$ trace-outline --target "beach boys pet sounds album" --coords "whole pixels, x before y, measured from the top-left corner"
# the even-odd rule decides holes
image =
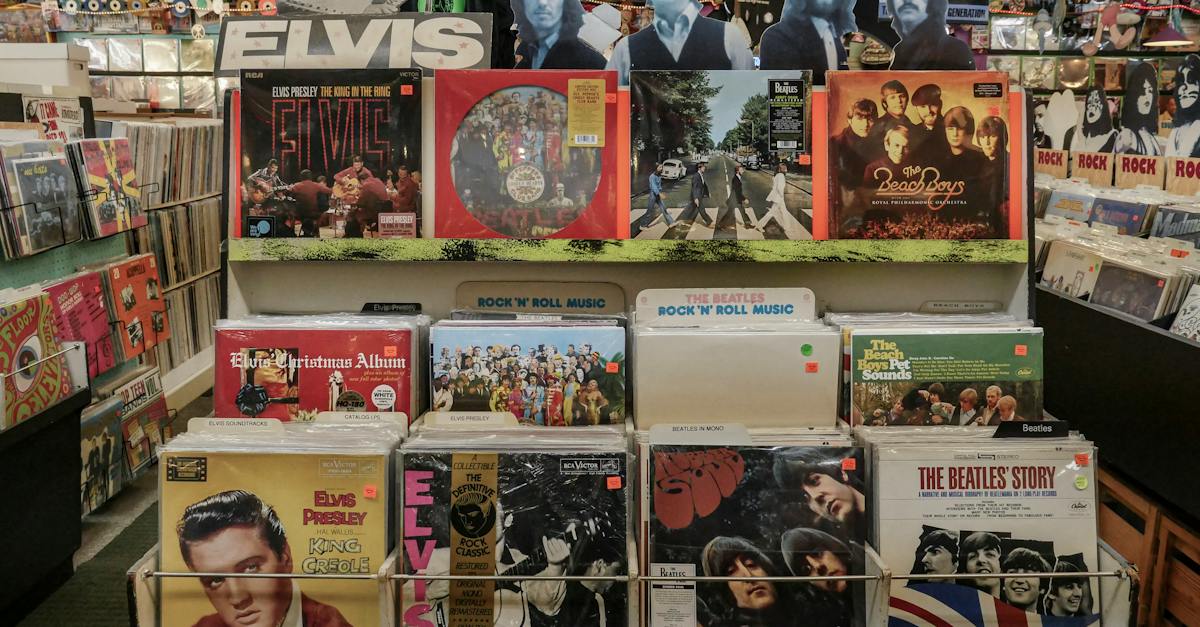
[[[441,238],[537,238],[612,239],[620,236],[617,160],[617,85],[615,72],[595,71],[514,70],[447,70],[437,72],[437,207],[435,213],[435,236]]]
[[[391,214],[418,215],[421,159],[421,75],[419,70],[337,70],[243,70],[238,134],[242,159],[238,164],[237,209],[240,213],[234,224],[241,237],[292,237],[355,238],[388,236]]]
[[[1008,239],[1020,237],[1021,194],[1012,192],[1015,183],[1020,183],[1019,147],[1022,134],[1019,120],[1011,117],[1007,75],[1001,72],[832,72],[828,78],[828,162],[831,175],[829,233],[833,239]]]

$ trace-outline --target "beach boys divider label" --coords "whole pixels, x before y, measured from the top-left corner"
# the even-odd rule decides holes
[[[217,76],[236,76],[241,69],[361,69],[372,68],[395,69],[419,68],[427,72],[442,69],[470,69],[490,67],[492,15],[483,13],[461,13],[452,15],[408,13],[392,18],[353,17],[269,18],[256,16],[228,17],[222,21],[217,54]]]
[[[623,314],[625,310],[624,292],[617,284],[594,282],[494,282],[472,281],[459,284],[456,294],[456,303],[459,308],[479,310],[557,314]]]
[[[490,575],[495,573],[495,549],[498,521],[497,502],[497,472],[498,454],[454,454],[452,458],[452,475],[450,499],[450,542],[451,554],[450,575]],[[494,580],[456,580],[450,582],[449,624],[464,627],[489,627],[493,626]]]
[[[636,320],[637,324],[664,327],[690,327],[700,323],[743,324],[758,322],[798,322],[816,320],[815,297],[809,288],[707,288],[703,289],[655,289],[642,291],[637,297]]]

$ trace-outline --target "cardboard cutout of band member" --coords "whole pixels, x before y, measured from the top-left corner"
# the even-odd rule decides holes
[[[515,69],[604,69],[606,62],[602,54],[578,39],[578,34],[583,22],[584,10],[579,0],[513,0],[512,7],[521,42],[517,51],[519,59]]]
[[[1200,56],[1192,54],[1185,57],[1176,74],[1176,87],[1174,97],[1176,105],[1173,127],[1168,137],[1165,154],[1169,156],[1186,157],[1200,157]]]
[[[1069,130],[1064,140],[1064,148],[1074,152],[1113,152],[1116,144],[1117,131],[1113,127],[1112,119],[1108,109],[1108,104],[1103,89],[1093,88],[1086,93],[1083,115],[1077,127]]]
[[[1115,152],[1122,153],[1155,156],[1162,154],[1158,138],[1157,102],[1158,98],[1158,80],[1154,65],[1144,62],[1134,64],[1127,70],[1126,85],[1126,96],[1123,100],[1121,114],[1121,130],[1117,138]]]
[[[755,62],[746,36],[732,24],[700,15],[700,2],[696,0],[652,0],[648,3],[654,10],[653,27],[644,29],[617,42],[606,69],[617,70],[620,85],[628,85],[630,70],[755,70]]]
[[[853,13],[854,3],[849,0],[786,0],[780,21],[763,32],[759,52],[761,69],[808,69],[813,71],[813,84],[825,85],[825,72],[829,70],[847,69],[847,53],[843,43],[843,36],[858,30]]]
[[[966,43],[948,34],[946,24],[948,5],[947,0],[887,0],[892,19],[893,30],[899,35],[901,40],[894,48],[894,56],[890,69],[895,70],[976,70],[974,60],[970,49]]]

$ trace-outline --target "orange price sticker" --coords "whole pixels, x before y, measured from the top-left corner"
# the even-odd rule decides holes
[[[608,362],[605,367],[606,373],[610,373],[614,374],[619,372],[619,364],[615,362]]]
[[[851,457],[849,458],[844,458],[842,461],[842,470],[847,471],[852,471],[856,470],[857,466],[857,462],[856,458]]]
[[[618,476],[608,476],[607,479],[607,489],[614,490],[622,488],[622,478]]]
[[[377,485],[369,484],[363,487],[363,496],[369,499],[373,499],[377,498],[378,494]]]
[[[1015,356],[1027,356],[1028,350],[1027,345],[1019,345],[1021,344],[1015,346],[1014,351]]]
[[[810,361],[805,363],[805,373],[815,373],[819,372],[819,362],[814,361]]]
[[[1075,453],[1075,464],[1081,467],[1085,467],[1089,466],[1090,462],[1090,455],[1087,453]]]

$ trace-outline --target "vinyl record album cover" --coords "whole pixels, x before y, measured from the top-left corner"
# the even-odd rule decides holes
[[[123,438],[121,429],[123,401],[117,396],[95,403],[83,410],[81,417],[81,499],[82,513],[86,515],[100,506],[121,490],[124,484],[124,473]]]
[[[1046,205],[1045,215],[1059,216],[1066,219],[1084,222],[1090,221],[1092,217],[1092,209],[1097,199],[1094,195],[1085,194],[1062,190],[1052,190]]]
[[[418,215],[422,140],[421,111],[421,74],[419,70],[360,70],[332,72],[324,70],[254,70],[241,73],[240,138],[243,158],[239,164],[237,196],[240,216],[271,216],[277,221],[276,237],[380,237],[380,213],[409,213]]]
[[[509,411],[522,422],[550,426],[566,426],[623,423],[625,414],[625,333],[623,328],[614,326],[510,326],[490,325],[448,326],[438,324],[430,328],[432,389],[432,410],[437,411]]]
[[[874,471],[878,487],[879,554],[896,574],[980,574],[974,579],[893,581],[890,613],[892,625],[972,624],[971,616],[982,616],[983,623],[1007,625],[1044,624],[1085,626],[1099,623],[1099,582],[1071,575],[1098,570],[1094,462],[1094,449],[1089,445],[1064,447],[1026,445],[982,452],[975,449],[879,447]],[[987,578],[988,573],[1056,573],[1054,577]]]
[[[1150,233],[1151,237],[1168,237],[1200,244],[1200,212],[1190,207],[1177,207],[1165,206],[1159,208],[1156,213]]]
[[[86,272],[45,287],[53,308],[58,337],[63,341],[82,341],[86,346],[89,378],[94,378],[101,373],[106,372],[115,365],[113,337],[104,298],[102,277],[96,272]]]
[[[1092,205],[1091,216],[1092,223],[1106,224],[1117,227],[1119,235],[1138,236],[1149,229],[1154,205],[1144,202],[1098,197]]]
[[[120,339],[122,354],[127,359],[137,356],[170,338],[171,331],[165,305],[162,298],[161,281],[154,255],[147,254],[133,257],[126,261],[110,265],[105,269],[110,302],[116,315],[117,335]]]
[[[0,305],[0,373],[4,373],[2,384],[3,427],[8,428],[51,407],[71,393],[72,385],[64,356],[54,356],[62,350],[57,339],[49,297],[44,294],[33,296]]]
[[[1008,76],[999,72],[910,72],[835,72],[828,75],[828,112],[830,191],[830,237],[858,239],[1006,239],[1020,237],[1020,229],[1010,224],[1009,206],[1023,206],[1010,192],[1020,159],[1010,159],[1010,146],[1018,142],[1020,124],[1009,119]]]
[[[161,425],[169,418],[158,368],[146,366],[114,391],[113,396],[122,400],[121,425],[122,437],[131,478],[136,477],[154,461],[155,447],[163,443]]]
[[[162,568],[175,572],[348,574],[375,575],[388,553],[391,499],[388,455],[332,452],[218,452],[174,447],[160,459],[160,557]],[[379,582],[320,579],[261,578],[257,579],[199,577],[164,580],[161,584],[161,624],[165,627],[188,627],[214,625],[307,625],[380,627]]]
[[[811,71],[636,71],[631,73],[631,237],[651,239],[812,239]]]
[[[1064,240],[1050,242],[1040,284],[1056,291],[1085,300],[1089,298],[1095,287],[1097,278],[1104,261],[1098,254],[1089,248]]]
[[[240,326],[235,322],[223,322],[216,330],[215,350],[217,363],[215,372],[214,407],[218,416],[245,416],[294,420],[310,420],[320,411],[372,411],[403,412],[411,418],[416,410],[413,406],[414,372],[420,372],[412,362],[416,339],[413,329],[406,326],[390,328],[268,328]]]
[[[1200,286],[1193,286],[1189,291],[1170,328],[1170,332],[1187,338],[1194,341],[1200,341]]]
[[[1109,261],[1103,264],[1097,275],[1094,289],[1089,302],[1125,313],[1145,321],[1153,320],[1163,315],[1163,309],[1166,299],[1170,296],[1169,277],[1149,270]]]
[[[648,460],[650,503],[647,558],[651,575],[740,576],[780,577],[785,576],[864,575],[869,494],[863,481],[861,448],[809,446],[686,446],[653,444],[649,448],[652,459]],[[679,582],[678,589],[651,588],[649,613],[652,627],[684,624],[667,620],[671,615],[694,616],[689,625],[865,625],[864,591],[860,584],[838,581],[792,583],[770,582]]]
[[[615,72],[595,71],[517,70],[439,70],[436,83],[438,148],[437,207],[435,213],[436,238],[546,238],[603,239],[618,238],[620,217],[617,178],[617,89]]]
[[[943,331],[866,328],[852,330],[850,343],[852,414],[868,426],[968,425],[986,426],[1008,421],[1042,420],[1042,357],[1043,337],[1041,328],[1021,327],[1008,329],[970,329]]]
[[[411,574],[451,574],[525,576],[618,576],[628,572],[627,521],[629,486],[625,453],[603,452],[402,452],[406,521],[403,542],[403,572]],[[399,625],[416,627],[469,625],[593,627],[627,625],[628,592],[624,583],[609,581],[428,581],[405,583]]]
[[[142,196],[128,138],[107,139],[88,139],[73,143],[68,147],[76,151],[72,158],[78,161],[76,171],[80,179],[81,194],[85,194],[93,231],[95,237],[103,237],[147,225]]]
[[[12,223],[9,228],[15,228],[17,256],[25,256],[81,239],[79,206],[74,177],[63,144],[57,141],[33,141],[0,145],[0,160],[4,164],[5,204],[10,208],[6,216]]]

